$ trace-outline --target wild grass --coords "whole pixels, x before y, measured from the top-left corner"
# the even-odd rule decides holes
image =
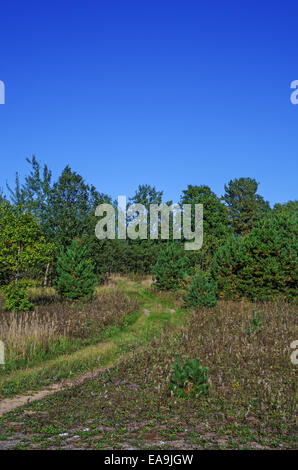
[[[29,300],[34,304],[46,304],[57,301],[59,300],[59,296],[56,291],[53,287],[40,287],[36,286],[34,287],[30,287],[27,289]]]
[[[94,301],[87,303],[75,303],[71,304],[58,302],[53,302],[48,305],[42,305],[36,306],[33,312],[21,312],[15,313],[0,311],[0,337],[5,345],[6,366],[2,374],[11,370],[27,366],[35,362],[53,358],[59,355],[74,351],[82,347],[99,341],[105,329],[112,326],[121,327],[128,316],[138,309],[138,304],[136,300],[129,297],[123,292],[117,288],[103,293],[95,297]]]
[[[148,314],[135,317],[129,327],[112,337],[108,349],[99,350],[95,345],[46,363],[43,368],[20,370],[11,381],[7,380],[1,385],[5,396],[39,385],[49,383],[57,376],[58,380],[78,371],[85,371],[95,367],[98,356],[102,357],[103,363],[113,364],[126,350],[135,351],[129,357],[124,356],[116,366],[83,384],[31,405],[23,410],[16,411],[0,419],[1,435],[9,436],[16,422],[26,436],[26,448],[36,448],[143,449],[177,449],[226,448],[239,449],[294,448],[296,417],[296,370],[290,359],[290,344],[297,336],[297,312],[295,306],[284,303],[219,302],[216,307],[183,312],[176,297],[150,289],[145,289],[135,281],[123,279],[119,282],[131,300],[138,301],[141,312],[144,308]],[[184,358],[200,358],[203,367],[208,367],[209,393],[207,397],[177,397],[170,394],[170,379],[177,354]],[[252,326],[254,317],[258,319],[257,329]],[[60,438],[57,434],[67,432],[67,438]],[[89,431],[82,431],[88,426]]]
[[[117,287],[100,288],[97,299],[91,305],[97,304],[97,308],[92,310],[90,304],[78,304],[68,305],[66,310],[60,304],[51,304],[52,316],[57,315],[57,321],[53,324],[63,333],[62,326],[68,326],[70,336],[65,336],[67,331],[49,347],[42,347],[34,352],[32,361],[28,361],[28,353],[24,359],[19,359],[6,364],[4,371],[0,372],[0,396],[10,396],[29,390],[37,390],[48,384],[70,377],[74,378],[78,374],[98,368],[98,351],[108,343],[112,346],[104,355],[100,354],[101,360],[114,362],[122,355],[146,345],[153,337],[158,338],[162,333],[164,324],[169,329],[182,324],[185,314],[176,304],[176,300],[170,296],[166,299],[164,294],[155,293],[135,283],[131,286],[129,279],[121,279],[122,291]],[[39,314],[50,312],[42,306],[38,310]],[[83,327],[78,328],[78,317],[83,318]],[[102,313],[98,323],[99,303]],[[143,310],[145,306],[150,315],[144,315]],[[73,320],[74,324],[60,320]]]
[[[217,428],[219,421],[228,432],[237,431],[237,425],[255,424],[262,434],[262,428],[277,435],[293,431],[297,414],[297,370],[290,360],[291,351],[290,344],[297,335],[297,310],[295,306],[280,302],[276,303],[225,302],[221,301],[216,308],[193,311],[183,328],[174,334],[166,329],[163,335],[142,353],[138,357],[133,363],[121,365],[118,372],[122,377],[126,372],[134,383],[145,383],[148,395],[154,403],[159,402],[158,407],[174,407],[179,416],[189,412],[189,417],[201,408],[206,411],[210,427]],[[169,396],[169,378],[177,353],[183,358],[200,358],[202,365],[208,368],[210,392],[207,400],[189,400],[187,405],[179,400],[174,403]],[[252,310],[259,313],[263,328],[251,329]]]
[[[296,335],[297,313],[294,306],[282,303],[219,302],[216,308],[195,310],[185,317],[183,326],[178,322],[176,314],[170,317],[162,313],[160,306],[166,297],[157,295],[153,300],[151,292],[140,288],[139,293],[143,307],[147,306],[151,313],[139,319],[132,327],[137,331],[136,338],[147,328],[152,313],[165,322],[159,324],[159,333],[128,357],[123,358],[115,367],[82,384],[15,411],[0,419],[0,433],[9,446],[10,439],[15,440],[14,429],[26,435],[26,442],[20,443],[26,448],[74,449],[79,448],[98,449],[275,449],[295,448],[296,390],[295,366],[290,362],[290,343]],[[170,393],[170,378],[177,353],[182,359],[200,357],[202,366],[208,367],[209,393],[206,397],[191,396],[180,398]],[[253,310],[261,315],[262,327],[247,332],[251,324]],[[72,361],[73,354],[66,360],[61,357],[60,369],[52,363],[52,369],[65,375],[64,362]],[[120,342],[117,349],[107,354],[106,360],[110,363],[114,362],[115,354],[120,357]],[[70,367],[84,364],[83,358],[78,356]],[[89,361],[95,360],[96,354],[88,350],[87,357]],[[32,375],[28,374],[26,380],[33,384]],[[174,307],[173,300],[166,308]]]

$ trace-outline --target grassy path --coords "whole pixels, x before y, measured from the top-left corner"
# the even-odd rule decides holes
[[[160,335],[163,325],[179,325],[183,320],[184,312],[178,308],[173,297],[154,293],[149,289],[143,287],[139,281],[121,280],[116,284],[128,295],[137,298],[140,306],[139,313],[132,324],[127,325],[121,329],[112,327],[107,330],[104,342],[82,348],[71,354],[65,354],[54,359],[43,362],[42,365],[14,371],[0,378],[0,415],[10,407],[8,398],[19,396],[12,403],[21,404],[34,398],[35,392],[41,391],[45,395],[59,390],[65,386],[82,379],[89,373],[115,364],[127,353],[147,344],[152,338]]]
[[[141,450],[242,449],[297,449],[296,432],[296,371],[289,360],[290,348],[285,346],[290,344],[296,322],[295,307],[287,304],[262,303],[256,306],[246,302],[221,302],[213,309],[201,309],[191,313],[181,309],[173,296],[153,292],[139,282],[118,280],[118,285],[129,295],[138,298],[140,309],[130,317],[130,324],[118,331],[110,329],[101,343],[45,363],[43,370],[39,367],[27,369],[21,388],[28,391],[28,378],[39,391],[34,402],[27,404],[25,396],[21,407],[5,413],[0,419],[0,449],[108,449]],[[169,393],[169,379],[177,353],[183,358],[199,357],[208,369],[210,390],[207,397],[178,397]],[[246,332],[250,322],[252,309],[257,309],[262,315],[263,329],[253,336]],[[41,385],[43,381],[48,381],[47,388]],[[60,372],[58,380],[52,374]]]

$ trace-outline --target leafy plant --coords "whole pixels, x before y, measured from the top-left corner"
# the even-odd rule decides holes
[[[54,251],[55,248],[53,243],[47,243],[41,233],[38,220],[28,212],[22,213],[20,209],[4,203],[0,208],[0,231],[1,235],[0,242],[0,282],[5,285],[13,280],[17,281],[23,277],[39,277],[45,274],[46,266],[53,261]]]
[[[184,292],[182,295],[184,302],[187,307],[214,307],[217,303],[217,298],[216,294],[217,290],[217,285],[212,279],[208,280],[207,275],[201,271],[197,271],[196,274],[191,277],[185,278],[182,284],[184,287]]]
[[[192,397],[197,396],[207,396],[209,391],[208,376],[208,368],[202,366],[198,358],[190,359],[192,358],[187,358],[182,364],[180,356],[177,354],[176,360],[172,368],[172,375],[170,381],[170,391],[179,397],[190,396]]]
[[[35,306],[30,302],[27,291],[28,283],[20,281],[17,283],[13,283],[8,285],[4,287],[5,297],[5,302],[3,308],[5,310],[13,312],[24,311],[29,311]]]

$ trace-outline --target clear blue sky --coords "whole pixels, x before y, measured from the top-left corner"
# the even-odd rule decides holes
[[[220,196],[224,191],[224,184],[235,177],[250,176],[260,182],[259,192],[272,204],[297,198],[298,107],[290,103],[290,83],[298,78],[298,5],[293,1],[154,1],[39,1],[1,1],[0,14],[0,79],[6,84],[6,105],[0,105],[0,148],[1,168],[0,187],[5,187],[5,181],[13,183],[16,170],[23,178],[28,168],[25,158],[33,154],[52,168],[56,177],[67,163],[101,191],[114,196],[121,194],[132,195],[139,183],[148,183],[164,190],[165,198],[176,202],[187,184],[207,184]]]

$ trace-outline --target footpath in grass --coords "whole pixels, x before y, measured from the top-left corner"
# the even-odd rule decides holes
[[[118,334],[107,332],[106,344],[116,348],[110,352],[111,366],[79,384],[5,414],[0,420],[0,449],[174,449],[297,449],[296,433],[297,370],[290,360],[291,343],[297,320],[296,306],[281,302],[253,303],[245,301],[234,302],[220,301],[215,308],[202,308],[187,312],[180,310],[175,298],[168,295],[155,293],[138,283],[120,280],[121,286],[129,295],[138,297],[141,307],[129,324]],[[200,358],[203,366],[208,368],[209,391],[207,396],[177,396],[170,393],[170,379],[177,354],[183,358]],[[256,317],[262,319],[257,328],[252,328]],[[116,362],[117,353],[120,360]]]
[[[151,298],[152,292],[130,289],[130,295],[141,295],[144,312],[126,332],[128,345],[142,333],[144,345],[132,354],[124,354],[118,363],[79,385],[69,388],[5,414],[0,420],[0,449],[121,449],[125,450],[142,449],[155,450],[165,449],[296,449],[296,372],[289,359],[290,349],[284,346],[289,344],[296,322],[295,307],[287,304],[262,303],[257,306],[247,302],[219,302],[215,308],[191,311],[179,326],[182,316],[177,312],[172,314],[166,296]],[[169,384],[173,366],[177,353],[183,358],[198,357],[208,369],[209,381],[209,396],[189,396],[179,397],[170,393]],[[262,327],[251,333],[252,307],[261,312]],[[149,334],[146,338],[144,325],[152,332],[152,325],[164,324],[161,336]]]
[[[160,335],[164,325],[180,325],[186,312],[178,308],[173,297],[156,293],[152,289],[143,287],[140,282],[123,279],[116,283],[127,295],[137,300],[139,304],[139,310],[129,315],[125,321],[123,327],[113,326],[109,327],[102,333],[100,343],[84,347],[70,354],[63,354],[54,359],[45,361],[41,364],[35,365],[0,376],[0,399],[27,393],[31,394],[43,388],[67,379],[74,379],[80,375],[113,364],[124,354],[148,343],[152,338]]]

